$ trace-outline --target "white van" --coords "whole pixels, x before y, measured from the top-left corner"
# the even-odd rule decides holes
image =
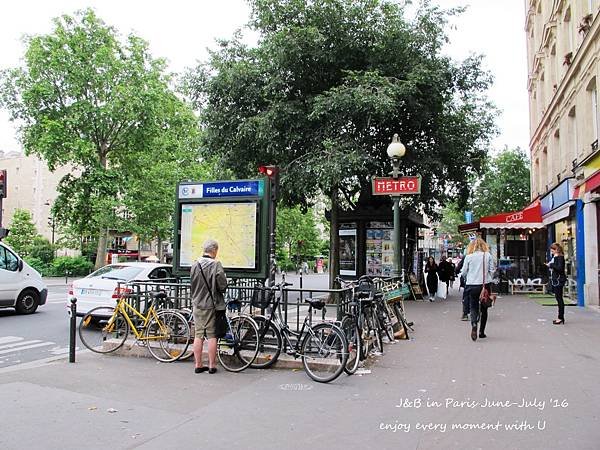
[[[34,313],[39,306],[45,304],[48,292],[46,286],[42,280],[41,275],[18,256],[7,244],[0,242],[0,308],[9,307],[14,307],[19,314],[29,314]]]

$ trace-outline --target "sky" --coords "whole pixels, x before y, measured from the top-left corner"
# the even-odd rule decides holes
[[[249,19],[249,8],[244,0],[171,0],[167,2],[154,0],[18,0],[4,3],[0,24],[0,69],[19,66],[25,49],[21,41],[23,35],[50,33],[52,29],[51,18],[92,6],[101,18],[124,35],[133,32],[148,41],[153,56],[167,58],[170,72],[180,72],[207,58],[206,48],[215,48],[215,38],[229,38],[236,29],[243,27]],[[506,146],[527,149],[529,140],[526,52],[524,25],[525,9],[523,0],[433,0],[442,7],[468,6],[467,11],[460,16],[451,19],[450,43],[443,51],[454,59],[463,59],[472,53],[485,55],[484,67],[492,73],[495,79],[494,85],[489,92],[489,97],[500,111],[497,121],[499,135],[494,139],[492,150],[499,150]],[[10,123],[8,112],[0,110],[0,151],[21,151],[14,124]]]

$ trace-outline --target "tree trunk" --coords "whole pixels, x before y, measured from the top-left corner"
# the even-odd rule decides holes
[[[337,187],[333,187],[331,194],[330,239],[329,272],[329,285],[331,289],[335,288],[335,279],[339,274],[339,234],[338,227],[339,229],[338,216],[338,204]]]
[[[108,230],[104,230],[100,232],[98,242],[97,253],[95,265],[95,269],[98,269],[106,265],[106,254],[107,240]]]
[[[98,245],[97,249],[97,253],[95,265],[95,269],[98,269],[106,265],[106,262],[108,234],[109,231],[107,226],[102,226],[99,232]],[[98,154],[99,162],[102,168],[106,171],[107,165],[107,160],[106,156],[107,148],[107,143],[101,143],[101,148]]]
[[[163,260],[163,254],[162,239],[159,237],[157,237],[157,256],[159,260],[159,262],[162,262]]]
[[[140,237],[138,235],[137,242],[137,251],[138,249],[137,260],[138,262],[141,261],[141,247],[142,241]]]

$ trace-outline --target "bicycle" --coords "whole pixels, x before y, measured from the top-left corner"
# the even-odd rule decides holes
[[[263,288],[267,293],[271,293],[276,297],[269,316],[254,316],[255,320],[259,326],[259,336],[260,344],[258,360],[251,367],[260,368],[269,367],[275,363],[282,352],[284,339],[286,344],[286,353],[296,359],[301,357],[305,373],[316,382],[329,382],[335,380],[344,370],[348,357],[348,344],[344,333],[336,324],[326,321],[311,325],[311,320],[313,309],[326,311],[325,304],[322,300],[309,298],[304,300],[308,305],[308,310],[299,333],[293,331],[283,319],[281,312],[281,301],[284,287],[292,284],[284,281],[273,286]],[[292,337],[296,340],[296,344],[292,344]]]
[[[96,353],[112,353],[123,346],[131,329],[139,345],[146,346],[153,357],[162,362],[172,362],[178,360],[187,350],[190,340],[190,329],[187,321],[184,316],[173,310],[156,309],[155,304],[168,300],[165,292],[160,291],[149,294],[152,299],[149,307],[145,314],[139,311],[127,302],[126,296],[121,296],[117,301],[116,307],[101,306],[93,309],[84,315],[79,325],[79,337],[84,346]]]
[[[234,316],[227,314],[228,330],[225,336],[217,339],[217,356],[222,367],[226,370],[232,372],[240,372],[251,366],[256,358],[259,350],[259,332],[258,325],[251,316],[244,314],[238,314]],[[191,329],[194,329],[194,324],[193,313],[191,309],[186,308],[181,311],[186,319]],[[229,311],[237,310],[237,303],[230,296],[226,296],[226,309]],[[190,358],[193,354],[193,349],[186,352],[181,358],[183,360]],[[193,334],[189,342],[192,343],[195,338]]]
[[[403,284],[395,282],[397,283],[385,284],[382,290],[385,300],[385,304],[393,310],[394,316],[399,324],[398,328],[401,326],[404,332],[406,339],[409,339],[409,329],[412,333],[414,331],[413,327],[414,323],[407,320],[403,302],[404,296],[402,293]]]

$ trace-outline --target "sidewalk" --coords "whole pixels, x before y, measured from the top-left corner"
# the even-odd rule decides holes
[[[27,369],[0,370],[0,424],[10,433],[0,433],[0,448],[65,449],[86,447],[212,449],[248,448],[377,449],[597,449],[600,435],[598,374],[600,370],[600,314],[578,307],[566,307],[566,326],[553,326],[556,307],[542,306],[525,296],[503,296],[491,310],[485,340],[470,341],[470,323],[460,321],[461,305],[456,289],[447,300],[436,302],[405,302],[408,318],[416,323],[412,340],[387,345],[385,351],[363,376],[342,376],[329,385],[314,383],[301,371],[279,370],[250,370],[240,373],[194,374],[192,362],[162,364],[146,358],[126,358],[79,352],[76,365],[62,360]]]

